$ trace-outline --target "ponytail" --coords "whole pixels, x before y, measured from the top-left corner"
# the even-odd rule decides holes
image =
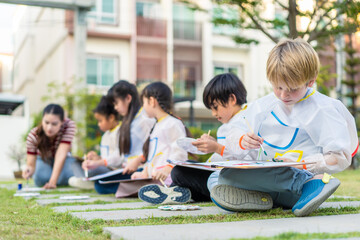
[[[128,107],[127,115],[123,117],[122,124],[120,128],[119,145],[119,149],[120,153],[125,154],[130,153],[131,143],[131,135],[130,131],[131,124],[139,110],[141,105],[140,102],[137,90],[135,85],[128,82],[124,80],[120,80],[111,87],[108,93],[108,97],[113,100],[116,98],[119,98],[123,100],[129,95],[131,96],[131,101]]]
[[[146,86],[143,90],[141,96],[141,100],[143,97],[147,98],[154,97],[157,101],[162,110],[171,116],[175,118],[180,120],[182,122],[186,132],[186,136],[188,137],[192,137],[192,135],[181,119],[176,116],[172,114],[173,105],[172,94],[171,89],[165,84],[161,82],[155,82]],[[148,137],[143,146],[143,155],[146,160],[148,158],[149,150],[150,136],[154,129],[157,122],[156,122],[152,128]]]

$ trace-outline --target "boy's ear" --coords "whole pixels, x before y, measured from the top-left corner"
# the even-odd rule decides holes
[[[157,100],[153,97],[151,97],[147,100],[149,101],[149,105],[152,107],[155,107],[156,103],[157,105]]]
[[[316,78],[316,76],[314,79],[310,80],[307,86],[310,87],[312,87],[314,85]]]
[[[228,104],[232,105],[236,105],[237,104],[237,100],[235,95],[234,94],[230,94],[228,102]]]
[[[115,115],[114,114],[110,114],[108,117],[108,120],[113,121],[116,119]]]

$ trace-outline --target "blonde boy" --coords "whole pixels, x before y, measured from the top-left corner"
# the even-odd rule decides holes
[[[319,62],[318,55],[308,43],[301,39],[285,40],[277,44],[270,53],[267,63],[267,76],[274,89],[272,93],[250,104],[245,114],[247,119],[254,128],[254,134],[247,129],[243,129],[244,133],[237,147],[237,151],[255,151],[262,144],[268,156],[262,154],[262,158],[267,159],[275,158],[283,161],[306,162],[314,162],[314,164],[302,165],[297,168],[284,168],[241,170],[226,169],[221,171],[219,178],[219,185],[211,189],[212,200],[219,206],[228,210],[237,211],[253,209],[261,209],[264,204],[259,197],[262,192],[268,193],[272,198],[274,205],[292,209],[296,216],[307,216],[313,211],[335,191],[341,182],[325,173],[335,173],[343,170],[350,165],[352,156],[357,152],[358,142],[357,133],[354,119],[343,104],[339,101],[323,95],[311,88],[314,84],[319,70]],[[251,199],[251,203],[242,201],[244,194]],[[223,192],[232,192],[231,196]]]

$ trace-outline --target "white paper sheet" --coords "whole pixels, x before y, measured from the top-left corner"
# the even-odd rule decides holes
[[[101,179],[112,176],[122,173],[124,169],[118,169],[102,174],[98,175],[88,178],[83,178],[84,181],[93,181]]]
[[[186,151],[195,154],[202,155],[206,154],[206,153],[199,151],[193,144],[192,146],[192,142],[196,141],[196,139],[187,137],[183,138],[181,138],[177,139],[177,144]]]
[[[27,197],[35,197],[40,196],[40,193],[32,192],[18,192],[16,193],[12,196]]]
[[[195,163],[167,160],[172,164],[183,166],[187,166],[191,167],[194,166],[194,168],[199,168],[199,166],[207,168],[217,169],[222,168],[228,168],[249,169],[263,168],[284,167],[290,167],[298,165],[301,165],[314,164],[313,162],[309,162],[305,163],[301,162],[275,162],[268,160],[270,161],[248,161],[242,160],[222,161],[218,162],[202,163]]]
[[[87,196],[63,196],[59,197],[59,199],[64,200],[81,200],[88,199],[91,197]]]
[[[117,180],[105,181],[99,180],[99,183],[102,184],[120,183],[123,182],[130,182],[141,181],[145,181],[152,180],[152,178],[141,178],[137,179],[129,179]]]

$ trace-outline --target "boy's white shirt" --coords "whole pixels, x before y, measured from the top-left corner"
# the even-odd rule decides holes
[[[214,153],[208,160],[207,162],[212,162],[230,160],[250,160],[256,158],[256,152],[252,151],[252,152],[242,150],[237,147],[239,141],[239,133],[242,133],[243,129],[237,127],[240,125],[244,125],[245,123],[244,118],[247,106],[246,104],[242,106],[242,109],[231,118],[228,123],[225,123],[220,126],[217,131],[217,142],[225,147],[222,157],[219,153]],[[234,144],[236,147],[233,147]]]
[[[151,176],[153,171],[168,164],[167,160],[183,161],[187,160],[188,153],[183,149],[177,145],[176,140],[180,138],[186,137],[186,131],[183,123],[178,119],[169,115],[157,122],[150,136],[149,148],[149,152],[146,163],[148,170],[148,175]]]
[[[105,159],[113,153],[113,152],[118,151],[119,144],[119,130],[121,123],[114,128],[105,132],[102,136],[100,146],[100,157],[103,159]]]
[[[314,161],[317,163],[307,165],[307,170],[314,173],[335,173],[343,170],[351,164],[352,155],[357,151],[358,143],[357,133],[354,118],[340,101],[326,96],[309,87],[307,93],[304,98],[297,103],[290,107],[285,105],[272,93],[249,104],[247,111],[244,114],[257,135],[261,136],[264,140],[263,146],[268,155],[266,157],[262,152],[261,159],[266,160],[273,158],[287,158],[297,161]],[[239,126],[238,129],[243,129],[237,132],[238,138],[250,130],[245,125]],[[335,158],[338,162],[334,165],[329,165],[325,162]],[[241,151],[239,145],[234,144],[232,151]]]
[[[142,150],[144,142],[145,142],[149,135],[150,131],[152,127],[155,123],[155,118],[149,118],[146,114],[142,107],[136,115],[131,123],[130,128],[130,141],[131,139],[130,154],[120,154],[118,149],[111,155],[106,159],[109,167],[114,167],[118,168],[120,167],[124,167],[128,161],[130,161],[138,156],[142,154]]]

